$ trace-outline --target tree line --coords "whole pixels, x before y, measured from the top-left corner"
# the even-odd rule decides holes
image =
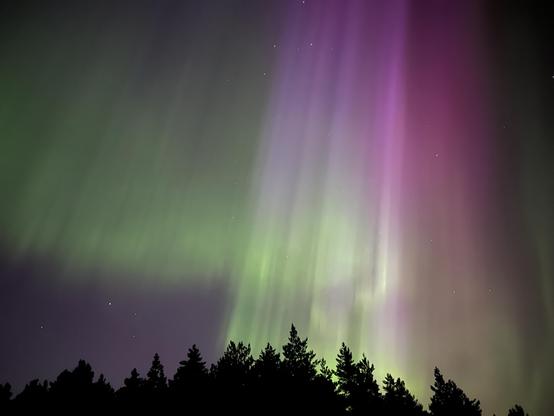
[[[72,371],[64,370],[51,382],[35,379],[29,382],[19,394],[13,398],[10,383],[0,384],[0,413],[15,411],[24,412],[36,410],[58,413],[79,413],[115,411],[130,413],[154,412],[163,413],[179,409],[179,413],[187,415],[235,414],[240,415],[282,414],[355,416],[362,415],[444,416],[477,416],[482,414],[479,400],[469,398],[453,380],[446,380],[438,368],[434,368],[434,384],[430,387],[433,393],[427,411],[407,388],[404,381],[387,374],[380,386],[374,375],[374,367],[364,354],[357,362],[348,346],[342,343],[336,359],[336,368],[333,370],[309,348],[307,338],[302,339],[292,324],[287,342],[280,353],[268,343],[256,359],[252,356],[250,345],[231,341],[218,361],[208,368],[197,346],[193,344],[171,380],[166,377],[159,355],[155,354],[150,368],[145,377],[141,376],[135,367],[119,389],[114,389],[102,374],[95,380],[91,365],[81,359]],[[516,405],[508,411],[508,416],[526,416],[522,406]]]

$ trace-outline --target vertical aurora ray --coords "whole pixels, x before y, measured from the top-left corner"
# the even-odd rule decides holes
[[[478,45],[480,16],[474,5],[436,6],[415,10],[405,1],[374,3],[354,2],[317,2],[302,13],[291,11],[283,38],[275,42],[279,65],[274,75],[270,102],[264,125],[252,193],[255,216],[243,266],[237,272],[238,279],[227,338],[250,340],[257,349],[269,340],[277,344],[284,339],[291,321],[297,322],[326,359],[333,360],[340,342],[346,340],[357,352],[366,352],[378,365],[376,370],[402,373],[420,397],[427,397],[429,378],[420,376],[437,363],[451,371],[464,383],[476,385],[474,377],[485,381],[475,391],[484,390],[493,372],[510,364],[504,359],[517,355],[517,348],[490,361],[498,345],[488,332],[497,327],[502,339],[515,339],[518,335],[498,319],[503,309],[487,299],[492,290],[486,278],[491,263],[480,255],[490,240],[484,232],[490,210],[491,143],[486,120],[486,95],[482,94],[485,76]],[[464,374],[465,362],[485,348],[490,348],[474,374]],[[439,343],[421,335],[429,334],[440,339]],[[472,340],[487,339],[486,347]],[[475,21],[476,30],[466,24]]]
[[[241,246],[248,229],[245,222],[249,215],[245,200],[253,155],[266,82],[262,72],[269,66],[262,47],[250,33],[262,31],[263,21],[237,15],[231,6],[220,5],[216,10],[198,3],[167,2],[164,7],[103,9],[70,7],[76,18],[67,20],[56,8],[46,9],[15,34],[11,42],[5,42],[1,84],[2,95],[0,172],[3,186],[3,199],[11,203],[2,205],[0,242],[8,246],[14,258],[29,256],[56,258],[71,276],[84,269],[103,270],[103,274],[118,273],[147,281],[157,274],[164,285],[188,283],[206,285],[227,275],[229,265],[241,256]],[[199,18],[182,26],[178,20],[191,14]],[[234,58],[239,48],[246,58],[239,63]],[[121,14],[129,15],[122,25]],[[97,32],[101,19],[102,35]],[[228,25],[215,25],[224,20]]]
[[[280,64],[274,77],[271,103],[267,114],[253,190],[256,216],[244,267],[236,274],[241,275],[228,337],[253,339],[257,348],[267,339],[277,342],[284,337],[291,321],[295,321],[305,329],[314,343],[323,346],[326,358],[332,358],[340,341],[347,340],[359,351],[366,351],[379,362],[394,367],[403,355],[397,348],[405,342],[395,324],[401,311],[400,299],[403,291],[400,285],[402,177],[404,130],[404,54],[406,1],[396,1],[383,5],[369,5],[364,2],[349,2],[346,7],[335,2],[318,2],[301,14],[293,9],[283,40],[277,43]]]

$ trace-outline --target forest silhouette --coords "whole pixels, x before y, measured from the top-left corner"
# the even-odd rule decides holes
[[[256,359],[252,355],[250,345],[231,341],[218,361],[208,368],[197,346],[193,345],[171,379],[166,376],[159,355],[155,354],[149,370],[143,378],[135,368],[124,381],[123,386],[115,390],[102,374],[95,380],[91,365],[81,359],[72,371],[64,370],[51,382],[35,379],[29,382],[19,394],[12,398],[10,383],[0,384],[0,414],[25,413],[83,414],[104,412],[129,414],[138,413],[201,415],[221,414],[232,415],[341,415],[473,416],[482,415],[479,399],[470,399],[452,380],[446,380],[438,368],[434,368],[434,383],[431,387],[432,393],[428,410],[411,394],[402,380],[387,374],[380,386],[374,375],[374,368],[365,355],[356,362],[349,347],[342,343],[336,359],[336,370],[332,369],[309,348],[307,338],[302,339],[292,324],[287,342],[280,353],[268,343]],[[516,405],[508,411],[508,416],[527,416],[521,405]]]

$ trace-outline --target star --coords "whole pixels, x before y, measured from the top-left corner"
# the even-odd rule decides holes
[[[108,301],[107,304],[108,306],[112,306],[112,302],[110,301]]]

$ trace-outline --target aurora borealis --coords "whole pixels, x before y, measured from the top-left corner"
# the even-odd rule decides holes
[[[17,2],[0,6],[0,127],[0,375],[20,387],[33,376],[49,377],[83,357],[117,381],[157,351],[171,370],[195,341],[209,360],[221,352],[229,338],[250,342],[257,353],[267,341],[281,346],[293,321],[317,352],[331,362],[343,340],[359,355],[364,351],[381,377],[386,371],[403,378],[414,393],[426,404],[435,364],[483,403],[484,414],[501,414],[516,401],[534,415],[554,413],[548,378],[554,374],[554,148],[554,56],[551,43],[554,6],[508,2],[399,0],[153,1],[128,2]]]

